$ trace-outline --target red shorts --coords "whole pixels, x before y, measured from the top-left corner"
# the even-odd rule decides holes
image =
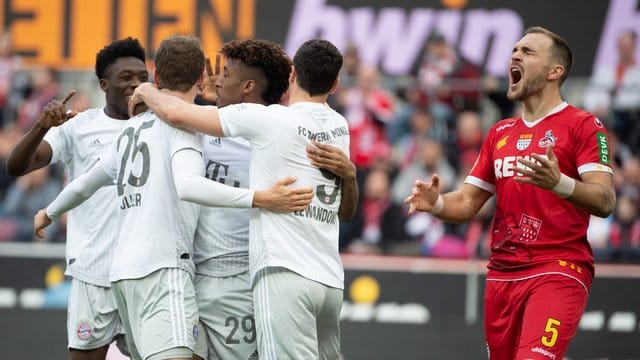
[[[527,360],[531,359],[562,360],[569,344],[576,332],[588,299],[588,294],[583,284],[567,276],[556,274],[547,274],[533,277],[525,280],[507,281],[488,280],[486,284],[485,299],[485,331],[490,360]]]

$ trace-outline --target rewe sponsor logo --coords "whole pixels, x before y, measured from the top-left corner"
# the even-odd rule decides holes
[[[485,71],[494,75],[506,76],[508,68],[508,62],[513,46],[521,37],[523,30],[523,21],[519,14],[510,9],[502,8],[495,9],[441,10],[430,8],[413,8],[408,10],[397,7],[359,7],[347,9],[339,5],[329,5],[326,0],[297,0],[295,4],[285,44],[287,52],[293,54],[303,42],[311,38],[323,38],[332,42],[340,49],[344,49],[348,43],[356,43],[364,62],[373,65],[379,65],[383,72],[392,75],[406,75],[422,54],[423,47],[430,34],[437,32],[443,35],[450,43],[455,44],[462,55],[476,64],[485,64]]]
[[[523,159],[537,163],[537,161],[529,155],[523,156],[507,156],[503,158],[495,159],[494,162],[495,177],[497,179],[516,176],[517,174],[515,170],[517,168],[528,170],[531,169],[519,163],[517,159]],[[540,156],[546,157],[544,154]]]

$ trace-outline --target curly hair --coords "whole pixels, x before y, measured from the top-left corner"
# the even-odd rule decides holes
[[[293,61],[297,74],[297,84],[312,96],[324,94],[328,93],[331,89],[337,78],[343,62],[343,57],[337,48],[329,41],[320,39],[313,39],[307,41],[300,46],[295,55]]]
[[[144,63],[146,60],[145,51],[137,39],[128,36],[127,38],[113,41],[102,49],[96,54],[95,68],[95,72],[98,79],[103,79],[108,67],[114,63],[117,59],[125,57],[132,57],[140,59]]]
[[[267,83],[261,94],[261,98],[269,104],[274,104],[279,102],[282,96],[288,88],[288,81],[291,68],[291,61],[280,45],[267,40],[249,39],[243,40],[233,40],[225,44],[221,51],[224,56],[229,59],[237,59],[249,67],[260,69],[267,81]]]

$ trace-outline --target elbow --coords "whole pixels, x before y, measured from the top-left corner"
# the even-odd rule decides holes
[[[614,211],[616,206],[616,197],[615,193],[612,189],[611,191],[604,191],[602,196],[602,200],[601,204],[590,212],[592,215],[600,217],[605,218],[609,217]]]
[[[190,199],[189,192],[186,186],[176,183],[176,190],[178,198],[182,201],[189,201]]]
[[[26,162],[20,161],[14,158],[10,154],[5,165],[5,169],[10,176],[21,176],[27,173],[28,165]]]
[[[356,212],[356,210],[355,208],[349,211],[339,212],[338,216],[340,221],[343,222],[348,222],[353,220],[355,216]]]
[[[183,181],[176,181],[175,186],[177,195],[179,200],[184,201],[191,202],[195,202],[196,198],[193,189],[198,188],[192,185],[190,187],[189,181]]]
[[[8,175],[16,177],[21,176],[25,174],[24,167],[9,160],[8,159],[5,165],[5,169]]]
[[[610,204],[606,204],[592,212],[593,215],[596,216],[603,218],[607,218],[608,217],[612,214],[615,209],[615,202],[614,202]]]
[[[8,175],[15,177],[25,175],[27,171],[27,166],[26,162],[18,161],[16,157],[15,157],[10,153],[6,160],[5,169]]]

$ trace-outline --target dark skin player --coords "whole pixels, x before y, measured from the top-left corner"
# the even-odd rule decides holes
[[[6,163],[7,171],[11,176],[20,176],[48,165],[51,159],[52,153],[51,147],[47,142],[42,140],[51,127],[59,126],[76,115],[76,112],[66,112],[65,103],[72,97],[75,91],[71,91],[63,101],[53,100],[46,105],[38,121],[18,142],[11,151]],[[105,92],[106,105],[104,111],[111,118],[122,120],[127,120],[129,117],[127,113],[128,100],[137,86],[148,79],[148,73],[145,65],[140,59],[133,57],[121,57],[109,66],[104,78],[99,81],[101,89]]]

